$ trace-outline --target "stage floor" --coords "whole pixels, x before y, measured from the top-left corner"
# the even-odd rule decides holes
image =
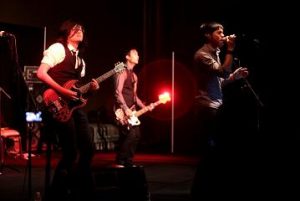
[[[94,158],[92,166],[96,184],[96,201],[120,201],[125,199],[119,199],[120,195],[120,189],[134,186],[134,189],[138,189],[143,190],[140,187],[147,183],[147,190],[150,196],[151,201],[190,201],[190,189],[195,172],[197,163],[202,161],[193,156],[188,155],[168,154],[158,154],[137,152],[134,162],[142,167],[139,169],[131,169],[124,170],[113,167],[115,155],[115,152],[97,152]],[[294,199],[287,199],[296,192],[299,197],[295,182],[287,182],[287,180],[297,180],[294,173],[289,167],[289,171],[279,171],[278,160],[276,165],[268,160],[262,152],[256,154],[252,152],[248,155],[242,152],[239,152],[234,156],[229,157],[230,160],[225,159],[219,169],[223,172],[221,180],[220,191],[213,189],[213,194],[219,196],[224,200],[256,200],[262,198],[265,200],[269,200],[274,197],[284,196],[284,200],[296,200]],[[42,195],[44,195],[53,172],[54,168],[58,161],[60,154],[59,150],[51,153],[51,160],[47,160],[46,154],[37,155],[32,158],[30,167],[27,159],[23,157],[6,157],[5,164],[1,172],[0,179],[0,201],[31,201],[28,196],[40,191]]]
[[[149,154],[137,153],[135,157],[135,163],[141,166],[144,172],[146,182],[148,187],[148,191],[152,201],[189,201],[189,190],[194,174],[197,161],[196,157],[172,154]],[[30,192],[33,194],[38,191],[44,194],[47,185],[49,180],[49,171],[46,171],[46,167],[51,167],[50,175],[52,175],[54,168],[57,163],[60,153],[59,151],[51,154],[51,159],[49,164],[45,153],[32,156],[31,165],[29,164],[25,153],[25,159],[23,156],[14,158],[10,156],[5,158],[5,162],[0,179],[0,197],[1,201],[11,201],[28,200]],[[115,153],[113,152],[97,152],[93,161],[93,169],[95,177],[100,180],[95,184],[101,186],[101,193],[99,189],[98,196],[100,201],[119,201],[114,199],[112,194],[110,197],[109,191],[105,192],[103,190],[106,184],[103,182],[107,181],[107,177],[104,179],[103,175],[109,175],[109,172],[114,171],[119,171],[113,169]],[[114,181],[108,181],[107,187],[111,186]],[[29,169],[31,169],[31,173],[29,173]],[[104,193],[106,195],[99,195]]]

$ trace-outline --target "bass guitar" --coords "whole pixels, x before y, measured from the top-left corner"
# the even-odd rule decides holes
[[[129,129],[130,127],[140,125],[140,121],[139,121],[138,117],[147,112],[152,110],[157,106],[163,103],[164,104],[169,101],[171,100],[170,97],[171,96],[167,93],[166,93],[159,95],[159,100],[155,102],[150,104],[143,108],[137,111],[133,111],[131,116],[127,116],[123,110],[124,109],[118,108],[115,112],[116,120],[122,125],[127,125]]]
[[[84,85],[79,87],[76,85],[78,81],[79,80],[69,80],[62,86],[68,89],[70,89],[77,92],[78,96],[77,100],[73,100],[67,99],[63,97],[53,89],[47,89],[43,94],[43,99],[46,107],[50,112],[55,120],[62,122],[65,122],[69,120],[71,116],[73,111],[77,108],[79,108],[85,106],[87,102],[87,98],[83,96],[88,92],[90,87],[90,83],[88,83]],[[118,62],[117,64],[116,62],[114,69],[111,70],[102,75],[97,78],[94,79],[99,83],[105,80],[113,75],[122,71],[126,68],[126,65],[122,62]]]

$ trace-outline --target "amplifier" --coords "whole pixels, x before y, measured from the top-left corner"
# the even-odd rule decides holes
[[[90,126],[91,132],[93,133],[94,137],[94,141],[96,149],[96,150],[109,151],[114,150],[117,142],[119,138],[119,131],[117,127],[112,124],[101,124],[91,123]]]
[[[1,128],[1,137],[3,138],[4,144],[4,148],[6,152],[6,153],[14,155],[21,155],[22,152],[21,139],[20,133],[16,130],[6,127],[5,128]]]
[[[24,78],[27,83],[42,83],[37,77],[37,70],[39,66],[24,66]]]

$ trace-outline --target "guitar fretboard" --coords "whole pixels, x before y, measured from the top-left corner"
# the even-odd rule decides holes
[[[110,77],[116,73],[115,69],[113,69],[109,71],[95,79],[98,83],[99,83],[105,80]],[[90,83],[88,83],[84,85],[79,88],[79,90],[82,94],[87,92],[90,86]]]
[[[147,108],[151,106],[151,104],[149,105],[144,108],[142,108],[142,109],[137,111],[135,115],[137,117],[138,117],[147,112],[148,111],[150,110]],[[158,106],[161,102],[159,101],[157,101],[154,103],[153,104],[154,107]]]

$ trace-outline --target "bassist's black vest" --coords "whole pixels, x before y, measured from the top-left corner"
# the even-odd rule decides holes
[[[67,47],[64,46],[65,52],[65,57],[63,61],[50,69],[48,72],[48,73],[55,81],[61,85],[62,85],[68,81],[71,80],[76,80],[80,79],[80,74],[82,70],[82,62],[79,62],[80,64],[76,70],[75,68],[76,58],[75,54],[74,57],[72,53]]]

